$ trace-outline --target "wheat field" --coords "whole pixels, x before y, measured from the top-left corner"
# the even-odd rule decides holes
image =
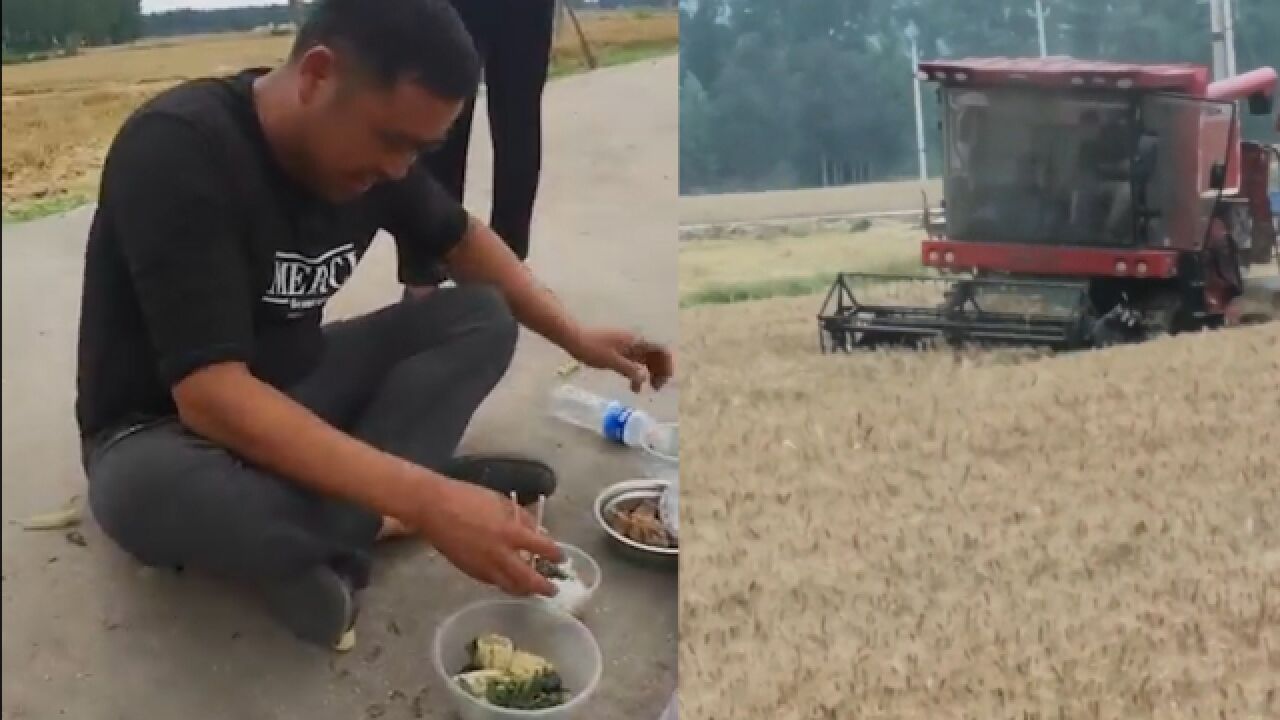
[[[682,424],[691,441],[682,458],[681,715],[705,719],[1042,718],[1280,718],[1280,327],[1273,325],[1173,337],[1145,345],[1051,357],[1035,352],[886,352],[824,357],[817,353],[816,298],[808,297],[682,310]]]
[[[231,73],[243,67],[278,64],[287,55],[293,36],[262,33],[239,33],[188,37],[175,40],[151,40],[131,45],[89,50],[77,56],[4,67],[3,81],[3,136],[2,140],[3,198],[6,207],[60,198],[75,200],[93,198],[106,149],[123,121],[141,102],[175,83],[199,76]],[[678,41],[678,17],[674,12],[604,11],[581,14],[582,27],[597,58],[606,64],[649,53],[674,50]],[[553,72],[570,72],[586,64],[571,23],[565,22],[553,48]]]

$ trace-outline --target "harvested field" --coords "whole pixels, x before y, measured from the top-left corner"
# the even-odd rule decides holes
[[[684,309],[682,423],[693,438],[683,457],[682,714],[699,718],[1280,718],[1280,327],[1273,325],[1175,337],[1143,345],[1051,358],[1035,352],[817,355],[813,297]]]
[[[5,67],[3,78],[3,195],[6,218],[22,216],[24,205],[66,199],[60,206],[93,198],[106,149],[126,116],[145,99],[183,80],[205,75],[229,73],[246,66],[276,64],[286,57],[293,36],[253,33],[200,36],[173,40],[151,40],[132,45],[89,50],[78,56]],[[641,12],[603,11],[582,14],[583,29],[601,63],[608,64],[675,50],[678,39],[678,16],[672,12]],[[569,72],[585,66],[576,34],[566,22],[554,47],[553,72]]]

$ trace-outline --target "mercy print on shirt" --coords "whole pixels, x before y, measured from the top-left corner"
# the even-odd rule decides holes
[[[295,252],[276,251],[271,285],[262,298],[262,302],[288,309],[290,317],[298,317],[327,303],[353,274],[359,259],[354,244],[348,243],[331,249],[317,257],[308,257]]]

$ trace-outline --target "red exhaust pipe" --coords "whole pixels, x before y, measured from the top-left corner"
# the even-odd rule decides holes
[[[1206,94],[1206,99],[1218,101],[1233,101],[1260,94],[1265,97],[1269,98],[1273,96],[1278,80],[1278,76],[1276,70],[1270,67],[1261,67],[1246,73],[1214,82],[1209,85]]]

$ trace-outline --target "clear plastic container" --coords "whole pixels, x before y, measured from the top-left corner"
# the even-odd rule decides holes
[[[592,597],[601,584],[602,574],[599,564],[588,554],[578,547],[564,543],[557,543],[566,558],[571,564],[571,568],[581,582],[580,591],[573,588],[563,589],[557,596],[549,598],[539,598],[539,600],[553,607],[581,617]],[[558,584],[564,581],[552,580]]]
[[[432,652],[433,662],[439,680],[444,683],[452,706],[461,720],[516,720],[524,718],[559,720],[581,717],[580,709],[597,688],[603,671],[603,658],[599,646],[590,630],[578,619],[537,600],[505,599],[479,601],[463,608],[444,620],[437,629]],[[519,649],[542,656],[558,669],[565,687],[571,694],[568,703],[557,707],[538,710],[520,710],[495,707],[473,697],[457,685],[453,678],[468,662],[467,646],[474,638],[489,633],[496,633],[509,637]]]

